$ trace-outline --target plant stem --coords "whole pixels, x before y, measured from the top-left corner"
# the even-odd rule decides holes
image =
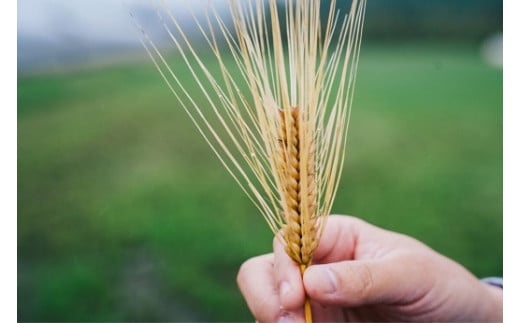
[[[310,301],[310,299],[306,293],[305,300],[304,308],[305,316],[305,322],[307,323],[311,323],[313,322],[312,317],[312,311]],[[303,279],[303,275],[307,267],[307,265],[303,265],[303,264],[299,266],[301,267],[300,268]]]

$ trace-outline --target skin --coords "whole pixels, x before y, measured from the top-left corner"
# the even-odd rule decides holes
[[[502,321],[502,289],[484,284],[459,264],[436,252],[420,242],[410,237],[378,228],[356,218],[347,216],[330,216],[313,260],[313,265],[306,270],[302,279],[298,266],[287,256],[279,239],[274,238],[274,252],[250,259],[241,266],[237,279],[239,287],[254,317],[260,322],[304,322],[303,307],[306,293],[311,298],[314,322],[387,321],[464,321],[497,322]]]

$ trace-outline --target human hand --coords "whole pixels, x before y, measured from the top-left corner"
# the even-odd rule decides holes
[[[237,279],[240,289],[252,313],[259,322],[304,322],[303,307],[306,293],[310,298],[315,322],[346,321],[481,321],[491,322],[502,321],[502,290],[481,282],[459,264],[439,254],[420,242],[410,237],[381,229],[353,217],[345,216],[330,216],[313,259],[313,265],[306,270],[302,279],[299,267],[287,256],[279,239],[274,239],[274,253],[256,257],[245,262],[240,269]]]

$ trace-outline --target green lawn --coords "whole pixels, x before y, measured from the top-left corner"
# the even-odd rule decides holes
[[[28,321],[199,321],[203,320],[246,321],[252,319],[236,287],[235,276],[240,264],[249,257],[270,251],[272,235],[262,218],[228,175],[194,128],[151,64],[137,63],[49,75],[21,76],[18,80],[18,319]],[[335,213],[352,214],[380,226],[414,236],[461,263],[478,276],[502,275],[502,71],[485,66],[474,46],[416,44],[367,46],[362,51],[344,175],[334,208]]]

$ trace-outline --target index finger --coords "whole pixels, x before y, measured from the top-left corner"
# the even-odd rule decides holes
[[[302,277],[299,266],[288,256],[285,250],[285,245],[280,240],[280,236],[276,236],[273,243],[274,255],[274,274],[276,283],[280,292],[280,303],[283,308],[287,310],[295,310],[300,308],[303,306],[305,299],[305,295]]]
[[[330,215],[326,220],[324,230],[313,258],[313,264],[328,263],[355,259],[356,247],[359,235],[359,226],[361,221],[355,218],[346,216],[336,216]]]
[[[343,215],[330,215],[326,221],[325,227],[318,246],[314,254],[313,264],[320,264],[351,260],[376,259],[391,251],[399,241],[396,234],[372,225],[355,217]]]

